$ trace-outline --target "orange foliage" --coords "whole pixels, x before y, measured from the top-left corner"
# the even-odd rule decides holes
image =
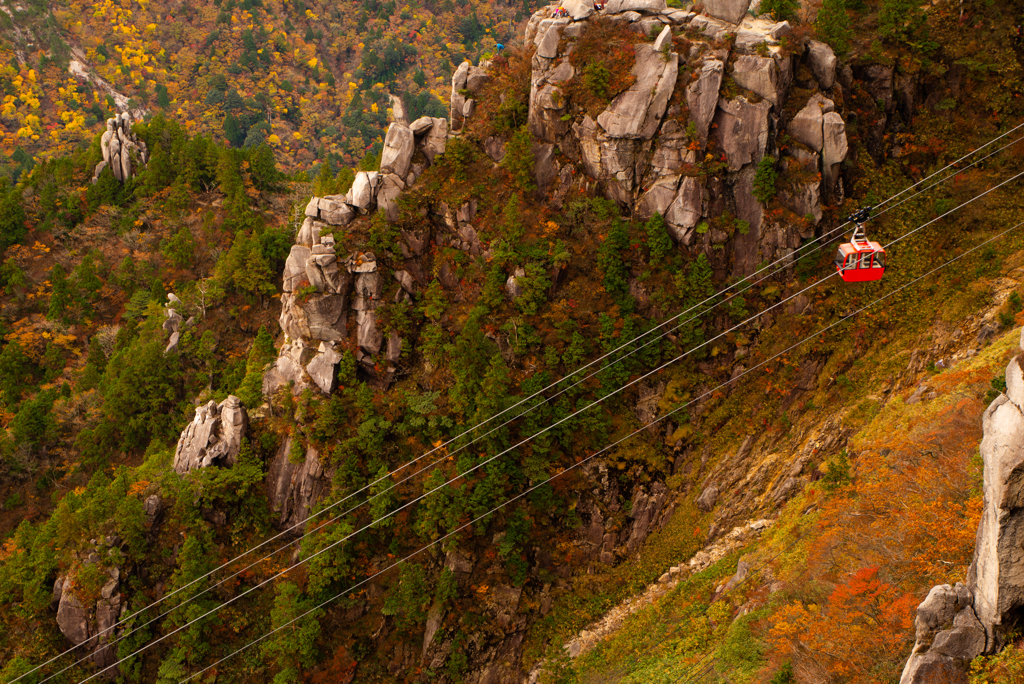
[[[128,496],[137,496],[141,494],[149,487],[150,483],[148,480],[141,480],[137,481],[131,485],[128,491]]]
[[[977,398],[946,399],[896,409],[895,413],[868,427],[851,447],[852,483],[824,497],[821,492],[807,492],[819,505],[816,537],[807,550],[806,562],[791,583],[801,588],[797,599],[779,611],[768,635],[776,664],[791,659],[798,681],[841,681],[861,684],[897,680],[914,638],[913,621],[916,607],[930,586],[962,580],[972,556],[982,506],[976,449],[981,436],[980,416],[984,406]]]
[[[894,680],[899,677],[902,659],[913,644],[913,614],[918,602],[917,598],[878,578],[879,567],[873,566],[860,569],[833,590],[827,601],[820,606],[795,602],[782,609],[769,633],[769,640],[777,654],[791,660],[800,679],[817,679],[824,674],[830,678],[841,678],[846,681],[867,682]]]
[[[864,565],[883,565],[899,585],[911,590],[938,582],[961,581],[974,549],[975,536],[983,501],[974,484],[980,479],[973,457],[981,437],[980,415],[984,407],[977,399],[965,398],[917,421],[865,443],[854,459],[855,475],[853,485],[822,504],[823,531],[810,561],[823,567],[838,565],[837,572],[849,572]]]
[[[348,653],[344,645],[339,645],[335,651],[332,658],[319,666],[317,670],[311,674],[310,681],[314,684],[347,684],[353,680],[357,663]]]

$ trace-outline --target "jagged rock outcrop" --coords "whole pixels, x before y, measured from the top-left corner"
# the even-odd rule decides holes
[[[475,109],[475,101],[474,96],[488,83],[489,79],[487,72],[490,63],[485,61],[474,67],[470,62],[462,62],[453,75],[450,102],[450,114],[451,132],[456,133],[461,132],[465,125],[466,120],[470,117]]]
[[[114,627],[127,607],[127,603],[120,591],[120,570],[116,567],[107,567],[105,571],[107,578],[95,603],[84,604],[80,596],[81,591],[75,580],[74,573],[58,578],[54,587],[54,597],[56,604],[56,622],[62,634],[75,646],[84,645],[84,650],[91,651],[91,658],[95,666],[103,668],[113,665],[117,660],[114,647],[110,644],[116,637]],[[94,551],[83,561],[84,565],[92,565],[99,562],[98,554]]]
[[[942,585],[933,587],[925,600],[918,608],[915,620],[916,640],[914,649],[901,677],[901,684],[924,684],[934,682],[954,684],[968,681],[967,674],[971,660],[984,652],[986,647],[986,632],[976,614],[975,598],[971,591],[960,582],[954,586]]]
[[[543,144],[558,146],[562,153],[599,183],[605,195],[644,218],[658,211],[664,215],[673,239],[685,246],[695,245],[695,227],[728,211],[750,227],[732,238],[732,273],[746,274],[760,261],[788,255],[800,242],[799,229],[782,222],[766,224],[764,210],[752,192],[756,166],[767,155],[779,157],[779,128],[793,79],[793,57],[778,50],[779,40],[790,32],[789,25],[746,18],[747,1],[705,6],[711,16],[698,16],[654,2],[609,2],[601,14],[629,23],[648,35],[659,32],[655,43],[635,43],[634,84],[614,97],[596,117],[580,111],[568,98],[566,84],[579,77],[569,58],[591,15],[577,22],[574,12],[555,16],[553,6],[535,13],[527,25],[526,41],[537,47],[532,66],[528,122],[531,133]],[[807,172],[781,191],[784,202],[802,216],[821,217],[821,201],[841,200],[840,165],[847,152],[844,121],[834,109],[817,123],[822,139],[814,149],[796,151]],[[821,74],[822,88],[835,87],[836,61],[829,62],[826,51],[816,47],[802,56]],[[689,28],[708,38],[708,42],[694,40],[686,54],[676,54],[672,36]],[[683,88],[688,116],[680,126],[677,109],[668,106],[677,88]],[[701,248],[730,241],[730,235],[718,229],[705,231]],[[728,33],[738,36],[732,54],[711,44]],[[726,98],[719,92],[727,76],[742,90]],[[725,171],[703,170],[697,165],[713,159],[726,163]],[[563,158],[546,163],[556,171]]]
[[[139,167],[148,163],[149,155],[146,143],[137,137],[131,129],[133,123],[131,115],[125,112],[107,120],[100,144],[103,160],[95,166],[92,182],[97,182],[102,171],[109,166],[115,178],[120,182],[124,182],[132,178]]]
[[[169,301],[165,310],[166,318],[162,326],[164,332],[168,334],[168,343],[165,349],[165,354],[172,352],[177,350],[180,337],[180,331],[184,324],[184,320],[180,313],[174,308],[174,304],[180,302],[173,293],[169,295]]]
[[[399,110],[386,135],[379,171],[359,171],[347,194],[311,198],[305,209],[305,217],[285,265],[279,322],[285,337],[277,359],[264,377],[263,392],[269,395],[288,385],[296,393],[312,385],[329,394],[336,386],[336,370],[349,339],[349,314],[355,319],[355,355],[370,378],[386,384],[393,375],[404,342],[394,333],[385,341],[377,325],[375,311],[381,304],[382,279],[376,272],[376,260],[372,254],[354,254],[343,260],[337,253],[331,227],[342,226],[380,209],[390,222],[399,219],[398,198],[437,157],[445,152],[449,133],[448,120],[424,116],[408,124],[403,110]],[[479,90],[488,82],[485,67],[471,67],[467,61],[452,80],[464,79],[459,89]],[[379,374],[374,356],[385,347],[386,368]]]
[[[183,474],[195,469],[213,466],[231,466],[237,461],[242,441],[248,430],[248,416],[245,408],[237,397],[231,395],[219,404],[212,401],[196,409],[193,420],[182,433],[177,444],[173,466],[176,473]]]
[[[984,507],[978,529],[974,556],[965,585],[933,587],[925,601],[919,606],[916,620],[917,636],[914,648],[901,676],[901,684],[928,684],[932,682],[967,682],[970,661],[979,655],[995,653],[1002,646],[1007,630],[1013,628],[1024,606],[1024,567],[1019,539],[1024,538],[1024,372],[1019,354],[1010,361],[1006,371],[1006,392],[993,401],[983,415],[983,437],[980,450],[984,465]],[[1023,330],[1020,349],[1024,352],[1024,334]]]

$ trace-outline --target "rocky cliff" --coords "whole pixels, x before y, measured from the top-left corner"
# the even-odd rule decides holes
[[[720,273],[748,274],[757,263],[790,255],[820,220],[822,201],[838,203],[843,195],[841,164],[847,152],[838,61],[828,45],[812,41],[795,52],[783,49],[782,40],[790,31],[788,23],[746,16],[747,7],[708,7],[710,17],[668,8],[663,0],[622,0],[597,11],[589,0],[565,4],[566,17],[553,5],[536,12],[527,25],[524,42],[533,53],[527,124],[533,140],[534,178],[540,190],[562,198],[571,187],[597,186],[625,210],[645,218],[656,212],[663,214],[674,239],[683,248],[706,251]],[[343,347],[352,350],[368,379],[386,384],[393,376],[404,342],[394,334],[385,339],[375,319],[383,287],[373,254],[338,254],[333,231],[380,209],[389,223],[398,220],[398,197],[445,151],[449,136],[463,134],[478,100],[492,85],[486,62],[476,67],[465,61],[452,76],[451,122],[425,117],[408,124],[400,104],[386,136],[379,171],[357,173],[353,187],[344,195],[312,198],[285,268],[280,322],[284,338],[279,358],[263,384],[266,394],[290,384],[295,392],[312,385],[329,394]],[[582,36],[610,23],[627,27],[635,36],[632,85],[614,96],[594,118],[571,99],[572,85],[585,77],[574,64],[574,51]],[[403,230],[400,245],[405,267],[392,275],[402,285],[394,297],[407,298],[427,282],[423,256],[432,246],[452,246],[474,256],[488,254],[473,225],[475,201],[454,207],[443,204],[430,210],[416,231]],[[791,213],[769,215],[754,193],[758,164],[789,170],[779,195]],[[508,135],[476,141],[496,164],[504,158]]]
[[[796,52],[784,48],[781,41],[791,32],[788,23],[746,16],[747,7],[707,7],[708,17],[666,8],[665,3],[625,0],[595,13],[588,2],[575,3],[569,16],[553,17],[552,7],[534,14],[526,30],[526,43],[534,45],[528,124],[538,143],[538,160],[557,148],[566,159],[600,184],[605,194],[644,219],[655,212],[663,214],[674,238],[683,246],[724,246],[732,254],[731,273],[751,273],[756,263],[790,254],[821,216],[821,201],[837,203],[844,193],[839,168],[847,153],[846,128],[835,102],[842,101],[842,87],[835,78],[838,61],[828,46],[814,41]],[[627,25],[637,36],[632,84],[593,118],[566,95],[581,75],[573,54],[583,34],[597,21]],[[754,190],[758,166],[766,157],[772,166],[792,170],[792,181],[781,189],[781,199],[796,216],[813,219],[805,224],[767,215]],[[708,225],[727,213],[746,224],[735,234]]]
[[[934,586],[917,610],[915,646],[902,674],[901,684],[925,684],[931,682],[967,682],[970,663],[977,656],[996,652],[1001,648],[1009,631],[1018,626],[1024,599],[1024,560],[1021,556],[1021,538],[1024,532],[1024,374],[1019,353],[1006,368],[1006,393],[998,396],[983,414],[984,435],[980,449],[984,465],[984,508],[978,529],[976,547],[966,584]],[[1023,332],[1019,351],[1024,351]]]

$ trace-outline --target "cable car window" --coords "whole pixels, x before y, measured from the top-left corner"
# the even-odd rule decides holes
[[[866,252],[861,255],[861,259],[860,268],[865,269],[871,268],[871,262],[872,252]]]
[[[885,268],[885,253],[883,252],[876,253],[875,261],[876,267],[881,268]]]

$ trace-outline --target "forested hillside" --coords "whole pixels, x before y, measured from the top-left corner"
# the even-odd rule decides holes
[[[270,144],[282,168],[305,171],[328,160],[334,172],[380,152],[392,96],[400,98],[411,115],[445,116],[452,72],[466,58],[476,61],[495,52],[497,44],[510,43],[538,2],[531,0],[437,0],[404,3],[360,1],[322,2],[255,0],[191,3],[169,2],[30,2],[5,5],[0,14],[0,78],[5,102],[0,113],[7,174],[16,176],[35,160],[67,153],[88,142],[107,118],[120,111],[166,115],[178,121],[190,135],[208,135],[239,148]]]
[[[0,4],[3,157],[0,242],[0,681],[247,682],[895,682],[915,644],[914,612],[934,584],[967,582],[982,506],[981,414],[1017,381],[1002,369],[1017,353],[1024,306],[1021,63],[1010,4],[968,0],[922,8],[892,0],[803,5],[763,0],[759,7],[636,0],[542,6],[535,2],[232,0],[205,3],[111,2]],[[868,234],[889,250],[882,281],[844,284],[831,261],[855,208],[875,206]],[[956,672],[980,682],[1013,681],[1021,666],[1012,605]]]

